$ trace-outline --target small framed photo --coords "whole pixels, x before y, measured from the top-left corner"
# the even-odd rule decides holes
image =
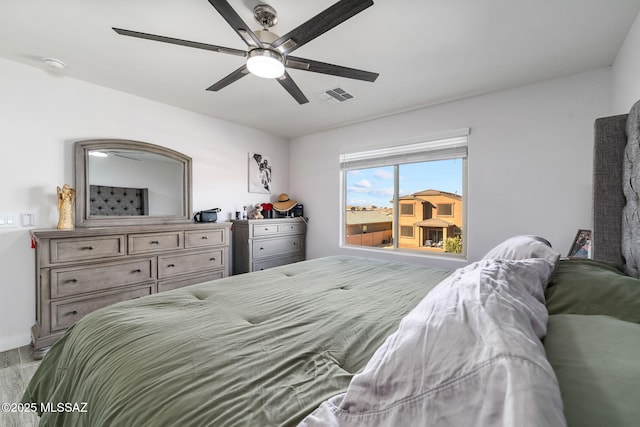
[[[591,258],[591,230],[580,229],[577,233],[570,250],[568,256],[570,257],[587,258]]]

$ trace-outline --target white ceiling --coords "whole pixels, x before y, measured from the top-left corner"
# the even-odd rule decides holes
[[[204,89],[244,64],[241,57],[117,35],[111,26],[245,50],[247,46],[206,0],[1,0],[0,5],[0,57],[45,69],[41,58],[54,57],[66,62],[64,75],[215,117],[265,130],[286,137],[295,137],[371,118],[610,65],[640,10],[640,0],[374,0],[374,5],[295,51],[294,56],[381,73],[376,82],[371,83],[297,70],[288,71],[310,102],[300,106],[277,82],[249,75],[218,92],[211,92]],[[265,0],[278,11],[278,24],[271,30],[282,36],[338,0]],[[260,0],[229,0],[230,4],[251,28],[261,28],[253,19],[252,9]],[[336,87],[344,88],[356,98],[337,104],[330,104],[317,98],[315,94]]]

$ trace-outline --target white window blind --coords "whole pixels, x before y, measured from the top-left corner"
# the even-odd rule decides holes
[[[445,137],[440,137],[433,139],[423,138],[418,142],[406,142],[400,145],[396,145],[364,151],[340,154],[340,162],[342,170],[389,166],[391,165],[451,159],[467,157],[467,150],[469,129],[464,129],[450,134]]]

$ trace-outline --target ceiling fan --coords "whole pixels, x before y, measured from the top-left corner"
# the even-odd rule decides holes
[[[308,100],[287,72],[286,68],[313,72],[372,82],[376,80],[379,74],[370,72],[321,62],[292,56],[290,53],[374,4],[372,0],[341,0],[281,37],[267,29],[277,23],[277,12],[270,6],[261,3],[254,8],[254,18],[264,29],[252,31],[229,4],[226,0],[209,0],[210,3],[248,46],[248,51],[123,29],[113,27],[114,31],[122,35],[196,48],[245,57],[246,63],[208,88],[211,91],[218,91],[250,73],[265,78],[275,78],[288,93],[300,104],[308,103]]]

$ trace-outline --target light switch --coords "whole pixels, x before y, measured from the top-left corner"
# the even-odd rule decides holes
[[[9,228],[18,227],[18,220],[19,218],[17,213],[0,213],[0,227],[5,228]]]

